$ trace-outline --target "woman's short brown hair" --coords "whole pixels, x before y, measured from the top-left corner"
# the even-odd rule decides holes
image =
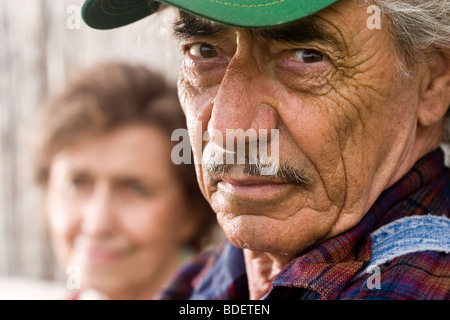
[[[170,137],[173,131],[180,128],[186,128],[186,120],[178,101],[176,88],[167,84],[163,77],[154,73],[142,66],[134,66],[122,63],[111,62],[98,65],[81,72],[67,84],[63,92],[55,97],[40,110],[37,121],[37,130],[33,133],[34,147],[34,174],[36,182],[45,188],[48,181],[52,158],[56,153],[72,144],[98,134],[106,133],[130,124],[143,124],[157,127],[167,134],[167,143],[176,144],[170,141]],[[197,216],[201,222],[197,233],[188,244],[198,246],[201,241],[211,228],[215,220],[215,216],[209,205],[203,197],[197,183],[194,166],[190,164],[181,164],[174,167],[184,187],[188,199],[192,200],[196,208],[192,214]]]

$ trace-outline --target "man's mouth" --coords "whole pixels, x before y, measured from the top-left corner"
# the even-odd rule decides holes
[[[294,185],[275,177],[263,176],[253,176],[242,171],[236,168],[226,173],[221,174],[220,177],[216,181],[216,185],[217,191],[225,193],[234,196],[257,200],[267,200],[272,199],[286,191]]]

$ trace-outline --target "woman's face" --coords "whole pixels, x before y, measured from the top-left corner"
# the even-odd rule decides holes
[[[103,292],[110,297],[123,297],[129,295],[152,295],[156,287],[162,284],[172,270],[169,266],[176,266],[181,245],[193,232],[195,221],[188,215],[185,195],[170,158],[171,147],[166,136],[159,128],[135,124],[85,140],[70,146],[55,154],[52,160],[46,198],[47,212],[53,244],[58,257],[65,266],[78,268],[82,287],[94,288]]]

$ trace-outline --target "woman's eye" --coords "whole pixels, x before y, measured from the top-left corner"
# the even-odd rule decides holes
[[[71,180],[72,187],[73,186],[77,188],[81,188],[86,187],[89,183],[89,179],[85,177],[73,177]]]
[[[93,185],[93,181],[88,177],[83,175],[79,176],[74,176],[70,178],[69,182],[68,187],[70,191],[78,193],[81,192],[87,192],[92,189]]]
[[[136,195],[143,196],[147,196],[151,193],[150,192],[149,188],[138,182],[130,182],[128,185],[129,190]]]
[[[218,56],[218,54],[214,46],[210,45],[206,43],[195,43],[190,47],[189,51],[192,56],[200,58],[214,58]]]
[[[305,63],[313,63],[320,62],[326,59],[325,55],[315,50],[310,50],[307,49],[303,50],[299,50],[295,51],[294,58],[296,60]]]

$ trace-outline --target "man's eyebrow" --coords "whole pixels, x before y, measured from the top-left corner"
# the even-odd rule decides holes
[[[313,41],[318,41],[332,44],[339,47],[345,44],[337,30],[329,26],[329,24],[315,15],[313,15],[285,25],[276,27],[261,29],[254,29],[253,32],[254,36],[258,39],[268,40],[297,44],[305,43]]]
[[[304,43],[314,41],[318,41],[330,43],[339,47],[344,45],[344,41],[338,32],[329,26],[326,22],[314,15],[284,25],[276,27],[256,29],[252,29],[252,33],[257,39],[290,43]],[[225,26],[206,19],[202,18],[180,11],[180,17],[173,25],[173,34],[180,39],[187,39],[195,37],[203,36],[207,37],[216,35],[221,33],[225,33],[230,27]]]
[[[229,27],[224,26],[208,20],[180,11],[180,18],[173,24],[172,29],[174,35],[179,39],[187,39],[195,37],[207,36],[212,36],[226,31]]]

